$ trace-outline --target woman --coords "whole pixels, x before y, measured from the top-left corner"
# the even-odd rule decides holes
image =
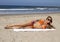
[[[48,29],[55,28],[51,25],[52,21],[52,17],[50,16],[49,15],[46,19],[42,19],[29,22],[29,23],[24,24],[20,25],[22,24],[18,25],[12,25],[8,26],[8,25],[4,28],[7,29],[13,29],[14,26],[16,29],[18,29],[24,28],[25,30],[25,27],[29,27],[26,29],[30,28],[35,29],[43,29],[50,28]],[[17,27],[18,28],[16,28],[16,27]]]

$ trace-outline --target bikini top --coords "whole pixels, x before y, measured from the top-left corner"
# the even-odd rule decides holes
[[[44,24],[44,20],[42,19],[41,19],[38,21],[40,25],[43,25]]]
[[[45,20],[43,19],[41,19],[38,21],[42,28],[42,29],[46,29],[47,27],[48,26],[44,25]]]

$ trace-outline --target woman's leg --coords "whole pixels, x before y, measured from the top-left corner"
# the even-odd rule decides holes
[[[28,23],[24,24],[20,25],[21,24],[15,25],[8,25],[4,28],[7,29],[11,29],[16,28],[17,29],[24,28],[28,26],[31,26],[31,22],[30,24]]]
[[[13,29],[14,28],[18,29],[22,27],[22,25],[8,25],[4,28],[7,29]]]
[[[14,25],[8,25],[4,28],[7,29],[13,29],[13,27],[17,27],[18,29],[27,27],[30,26],[31,28],[34,23],[31,22],[33,21],[27,23],[20,25],[22,24]]]

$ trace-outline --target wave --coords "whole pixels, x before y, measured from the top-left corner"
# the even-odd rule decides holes
[[[45,10],[49,8],[35,8],[41,10]]]
[[[23,14],[28,13],[47,13],[51,12],[49,13],[54,12],[60,12],[60,8],[42,8],[39,7],[35,8],[14,8],[4,9],[0,9],[0,14],[16,14],[25,13]]]
[[[37,9],[44,10],[48,8],[14,8],[16,9],[12,8],[14,9],[0,9],[1,10],[33,10]]]
[[[33,9],[0,9],[1,10],[35,10]]]
[[[6,11],[13,10],[11,11],[20,10],[56,10],[60,9],[60,8],[14,8],[16,9],[12,8],[14,9],[0,9],[0,12],[2,10],[3,11],[8,10]]]

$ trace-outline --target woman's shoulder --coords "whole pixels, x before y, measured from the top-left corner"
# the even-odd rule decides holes
[[[43,22],[45,21],[45,19],[41,19],[38,21]]]

